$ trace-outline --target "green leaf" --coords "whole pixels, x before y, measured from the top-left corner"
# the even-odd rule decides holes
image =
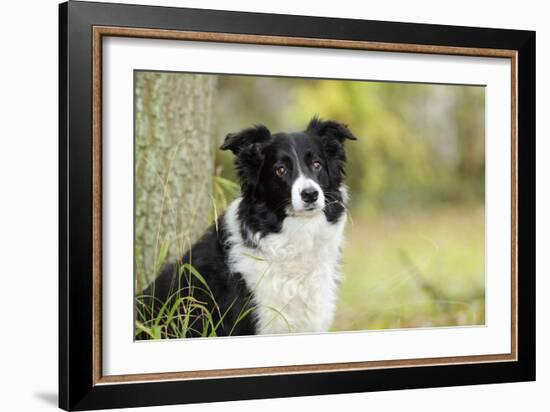
[[[216,336],[216,332],[219,327],[223,322],[223,320],[227,314],[233,306],[236,303],[237,299],[234,299],[232,302],[221,317],[220,318],[216,325],[214,325],[212,330],[209,335],[209,337]]]
[[[252,310],[256,308],[255,306],[249,308],[248,309],[240,314],[234,324],[229,334],[231,336],[235,328],[240,322],[243,319],[247,316],[252,312]]]
[[[251,258],[258,261],[266,261],[268,260],[262,257],[243,252],[242,254],[247,257]]]
[[[161,327],[157,325],[153,325],[151,328],[153,339],[162,339],[162,336],[161,331],[162,331]]]
[[[140,332],[144,332],[145,333],[153,339],[157,339],[152,329],[145,326],[140,322],[138,321],[135,322],[136,330],[136,335],[140,333]]]
[[[164,240],[161,246],[156,264],[156,271],[158,272],[163,265],[167,256],[169,249],[169,243],[167,239],[164,239]]]
[[[270,306],[265,306],[269,309],[275,312],[276,312],[276,314],[282,318],[286,324],[289,332],[291,332],[291,328],[289,323],[285,316],[284,316],[282,312],[275,308]],[[272,321],[271,319],[270,323]]]
[[[195,267],[188,263],[184,263],[181,268],[181,271],[187,270],[205,286],[212,296],[212,292],[209,287],[208,284],[204,278],[197,270]]]
[[[214,176],[214,181],[223,188],[227,191],[234,194],[238,193],[240,190],[240,186],[236,183],[220,176]]]

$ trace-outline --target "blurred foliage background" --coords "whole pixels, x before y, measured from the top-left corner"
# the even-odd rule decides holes
[[[208,212],[212,220],[237,193],[226,189],[228,181],[236,181],[232,154],[216,150],[227,134],[258,123],[264,124],[273,132],[303,130],[313,115],[346,123],[359,140],[347,143],[348,164],[347,171],[351,198],[349,210],[350,216],[343,258],[343,278],[333,330],[354,330],[484,324],[485,320],[485,219],[484,200],[485,150],[484,145],[485,89],[477,86],[441,85],[227,75],[218,75],[210,116],[212,122],[214,163],[213,210]],[[188,78],[209,75],[178,74]]]
[[[347,181],[351,193],[350,213],[351,221],[347,228],[347,240],[343,258],[344,277],[333,330],[372,329],[484,324],[485,252],[484,195],[485,150],[484,145],[485,92],[483,87],[243,76],[219,76],[217,98],[214,104],[215,131],[220,144],[226,134],[257,123],[265,124],[272,132],[302,130],[313,115],[346,123],[360,140],[347,143],[348,164]],[[233,157],[226,152],[217,151],[217,174],[234,181]]]

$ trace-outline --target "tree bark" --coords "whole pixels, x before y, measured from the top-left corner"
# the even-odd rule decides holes
[[[173,73],[137,72],[135,78],[135,250],[136,290],[141,291],[156,275],[163,263],[179,258],[201,234],[209,224],[212,201],[212,177],[214,173],[214,155],[212,129],[212,107],[216,84],[216,76]]]

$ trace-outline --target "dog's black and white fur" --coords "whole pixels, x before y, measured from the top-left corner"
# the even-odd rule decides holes
[[[333,319],[340,275],[339,267],[346,219],[347,192],[343,182],[345,161],[344,141],[357,139],[344,124],[313,118],[303,132],[271,134],[265,126],[258,125],[227,136],[220,149],[233,151],[241,186],[241,196],[232,202],[217,222],[176,265],[168,266],[143,295],[154,295],[163,302],[174,288],[177,266],[190,261],[205,279],[215,298],[216,306],[206,293],[196,290],[194,297],[210,306],[217,322],[221,314],[228,312],[216,332],[217,336],[328,331]],[[250,307],[252,312],[235,325],[236,319]]]

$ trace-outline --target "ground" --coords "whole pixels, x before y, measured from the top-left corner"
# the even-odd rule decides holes
[[[485,259],[484,207],[479,206],[455,206],[371,216],[352,216],[352,220],[347,229],[347,239],[343,261],[344,280],[341,288],[333,330],[357,330],[483,324],[485,317],[484,307]]]

